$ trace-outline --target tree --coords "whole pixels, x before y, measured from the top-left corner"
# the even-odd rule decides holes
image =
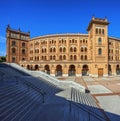
[[[0,58],[0,62],[5,62],[6,60],[6,56],[1,56]]]

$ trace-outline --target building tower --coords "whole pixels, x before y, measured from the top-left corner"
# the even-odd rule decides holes
[[[30,38],[30,33],[21,32],[20,29],[16,30],[11,29],[9,25],[8,24],[6,31],[6,46],[7,44],[6,48],[7,56],[7,60],[5,60],[9,63],[19,63],[21,61],[26,61],[28,57],[28,42]]]
[[[89,37],[88,36],[89,44],[89,58],[91,61],[91,68],[92,68],[90,73],[95,76],[107,76],[108,74],[108,25],[109,23],[105,17],[105,19],[101,19],[93,17],[92,16],[92,20],[91,20],[87,29]]]

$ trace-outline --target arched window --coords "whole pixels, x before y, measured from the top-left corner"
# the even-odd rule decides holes
[[[66,60],[66,56],[64,54],[63,59],[64,60]]]
[[[75,54],[74,56],[74,60],[77,60],[77,56]]]
[[[113,56],[112,55],[111,60],[113,60]]]
[[[80,40],[80,43],[82,43],[82,40]]]
[[[25,47],[25,43],[22,43],[22,47]]]
[[[85,60],[87,60],[87,55],[85,55]]]
[[[70,56],[70,60],[73,60],[73,56],[71,54]]]
[[[102,29],[102,34],[104,34],[104,29]]]
[[[85,52],[87,52],[87,47],[85,47]]]
[[[43,55],[42,57],[42,61],[44,59]],[[36,56],[35,59],[36,61]]]
[[[81,55],[81,60],[83,60],[83,55]]]
[[[73,48],[71,46],[70,51],[71,52],[73,52]]]
[[[74,43],[74,39],[72,39],[72,43]]]
[[[33,52],[33,50],[30,50],[30,54],[34,53]]]
[[[12,41],[12,46],[16,46],[16,42],[14,41]]]
[[[102,53],[102,49],[100,47],[98,50],[98,55],[101,55]]]
[[[83,47],[81,47],[81,52],[83,52]]]
[[[42,52],[43,54],[44,50],[42,47]]]
[[[74,52],[78,51],[77,50],[75,46],[74,48]]]
[[[15,46],[16,44],[16,42],[14,41],[12,41],[12,46]]]
[[[98,28],[96,28],[96,34],[98,34]]]
[[[62,60],[62,55],[61,56],[60,54],[59,59]]]
[[[50,52],[52,52],[52,48],[50,48]]]
[[[53,52],[57,51],[55,50],[57,49],[53,48]]]
[[[85,43],[85,39],[83,39],[83,43]]]
[[[63,51],[64,52],[66,52],[66,48],[64,46]]]
[[[50,56],[50,60],[52,60],[52,56]]]
[[[54,54],[53,59],[54,60],[56,60],[56,56]]]
[[[45,54],[46,52],[46,47],[44,50]]]
[[[62,52],[62,48],[60,47],[59,51]]]
[[[14,48],[12,48],[12,53],[15,54],[16,53],[16,49]]]
[[[37,48],[36,53],[39,53],[39,49],[38,50]]]
[[[25,54],[25,49],[22,49],[22,54]]]
[[[47,59],[45,55],[44,59],[46,60]]]
[[[38,61],[39,60],[39,56],[38,55],[36,60]]]
[[[52,40],[52,45],[54,42],[54,40]]]
[[[101,29],[99,29],[99,34],[101,34]]]
[[[98,40],[98,44],[102,44],[102,40],[99,36]]]

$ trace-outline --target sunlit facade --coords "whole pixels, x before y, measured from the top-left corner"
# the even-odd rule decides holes
[[[12,63],[12,62],[17,63],[25,68],[32,70],[38,70],[43,71],[53,76],[92,76],[99,77],[97,76],[119,75],[120,73],[120,39],[108,36],[108,25],[109,23],[105,17],[105,19],[101,19],[93,17],[90,22],[87,29],[88,33],[89,34],[84,34],[78,33],[72,34],[66,33],[68,34],[57,34],[41,36],[30,38],[30,33],[21,32],[20,30],[15,30],[11,29],[8,25],[6,32],[7,32],[7,62]]]

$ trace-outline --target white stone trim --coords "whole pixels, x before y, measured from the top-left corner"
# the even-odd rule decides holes
[[[55,77],[55,74],[50,74],[50,75]]]
[[[98,77],[98,75],[89,74],[93,77]]]
[[[108,74],[104,74],[103,77],[108,77]]]
[[[68,74],[64,74],[61,76],[65,77],[68,77]]]
[[[82,74],[76,74],[76,76],[82,76]]]

